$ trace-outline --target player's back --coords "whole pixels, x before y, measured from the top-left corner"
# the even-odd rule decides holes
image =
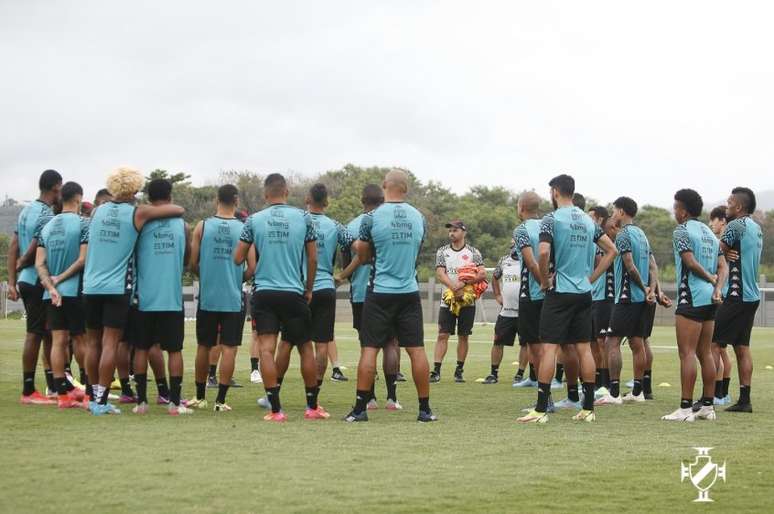
[[[242,309],[242,294],[241,290],[244,266],[235,264],[233,260],[233,255],[243,228],[244,223],[235,218],[223,218],[212,216],[203,222],[199,254],[199,306],[202,310],[220,312],[236,312]]]
[[[46,249],[46,263],[49,273],[53,276],[61,274],[73,264],[80,257],[80,246],[88,241],[88,223],[76,213],[66,212],[53,217],[41,231],[39,245]],[[78,296],[80,287],[81,271],[72,275],[65,280],[57,284],[56,288],[62,296],[73,297]],[[44,299],[50,298],[48,289],[44,293]]]
[[[355,270],[351,276],[350,281],[350,295],[352,303],[360,303],[364,302],[372,267],[370,263],[361,263]],[[348,223],[346,228],[350,236],[354,239],[358,238],[361,224],[365,214],[360,214]]]
[[[733,220],[728,224],[721,239],[728,246],[739,254],[739,259],[729,262],[728,297],[732,300],[741,300],[745,302],[754,302],[760,300],[760,291],[758,285],[758,274],[763,244],[763,235],[760,225],[749,216],[745,216]]]
[[[16,231],[20,254],[24,254],[29,248],[34,238],[38,236],[46,221],[50,220],[53,214],[50,206],[40,200],[35,200],[24,207],[20,213],[17,220]],[[34,266],[28,266],[21,271],[18,277],[18,281],[31,284],[35,284],[38,278],[37,272]]]
[[[588,279],[594,268],[596,242],[601,235],[601,230],[584,211],[574,206],[568,206],[559,208],[544,217],[541,223],[540,240],[551,243],[551,260],[555,274],[554,279],[554,291],[561,293],[586,293],[591,291],[591,284]]]
[[[692,252],[698,263],[710,274],[715,274],[717,270],[719,247],[719,242],[708,226],[694,219],[690,219],[684,223],[676,227],[673,234],[676,275],[678,283],[678,307],[682,305],[698,307],[712,304],[713,285],[689,270],[683,263],[681,255],[688,251]]]
[[[185,223],[181,218],[169,218],[149,221],[143,228],[138,240],[136,251],[137,285],[136,289],[140,311],[179,311],[183,309],[182,294],[182,276],[184,269],[184,259],[186,242]]]
[[[135,206],[128,203],[107,202],[101,205],[94,211],[89,228],[89,244],[84,275],[84,294],[125,294],[129,261],[133,254],[138,235],[134,220]]]

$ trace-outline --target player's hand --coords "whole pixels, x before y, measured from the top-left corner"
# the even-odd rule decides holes
[[[303,295],[307,303],[307,304],[311,303],[313,291],[308,290],[304,292],[304,295]]]
[[[457,280],[453,285],[452,289],[455,293],[456,294],[457,292],[463,290],[466,285],[465,281],[461,281]]]
[[[550,274],[541,281],[541,288],[543,291],[547,291],[553,288],[554,278],[554,274]]]
[[[656,297],[655,293],[650,287],[646,287],[645,290],[646,299],[647,303],[652,304],[656,303]]]
[[[660,292],[658,298],[658,303],[667,308],[671,307],[672,305],[672,301],[667,295],[662,292]]]
[[[334,277],[335,286],[338,287],[344,283],[346,279],[342,278],[341,273],[335,273],[333,279]]]
[[[9,288],[7,294],[8,299],[11,301],[15,302],[19,300],[19,293],[17,289],[15,284],[9,284]]]
[[[712,298],[712,302],[715,304],[721,304],[723,300],[723,298],[722,293],[718,287],[716,287],[713,292]]]
[[[51,282],[54,286],[58,285],[60,281],[60,277],[59,275],[55,275],[50,277]]]
[[[739,259],[739,252],[735,250],[731,249],[727,250],[729,251],[724,252],[724,254],[727,260],[732,261],[738,261]]]
[[[503,304],[503,299],[501,294],[499,294],[495,296],[496,303],[497,302],[501,307]]]
[[[62,303],[62,298],[60,294],[56,289],[55,287],[51,287],[49,290],[49,294],[51,298],[52,305],[53,305],[57,307],[61,307]]]
[[[455,298],[460,299],[462,299],[464,295],[464,284],[463,287],[463,288],[453,290]]]

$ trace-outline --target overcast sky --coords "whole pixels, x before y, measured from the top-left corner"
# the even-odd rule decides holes
[[[514,2],[333,1],[233,2],[190,1],[139,2],[0,0],[0,192],[19,199],[35,198],[37,174],[50,166],[83,184],[89,197],[103,184],[106,172],[119,165],[187,171],[197,185],[212,182],[220,170],[289,171],[310,175],[352,163],[363,166],[404,165],[424,180],[437,180],[459,192],[474,184],[502,185],[517,190],[534,188],[545,195],[547,179],[563,170],[575,175],[578,191],[605,202],[626,194],[641,202],[669,206],[673,192],[680,187],[695,187],[709,201],[725,198],[732,185],[748,185],[757,190],[774,188],[774,122],[773,4],[769,2]]]

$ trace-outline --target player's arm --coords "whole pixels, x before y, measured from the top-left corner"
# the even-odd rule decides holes
[[[55,286],[83,270],[85,266],[88,244],[81,244],[79,250],[79,256],[65,271],[58,275],[51,277],[52,282]]]
[[[688,250],[681,253],[680,256],[682,263],[690,272],[702,279],[714,285],[717,283],[717,276],[707,272],[703,266],[697,261],[692,251]]]
[[[598,262],[589,279],[593,283],[609,269],[618,253],[616,246],[607,235],[603,233],[598,226],[595,233],[595,242],[599,248],[603,253]]]
[[[441,266],[437,265],[436,270],[436,276],[439,281],[450,290],[455,291],[461,289],[465,284],[461,282],[454,283],[449,277],[446,271],[445,265]]]
[[[632,252],[626,252],[621,255],[622,261],[624,265],[629,276],[637,287],[638,287],[643,291],[647,292],[648,290],[647,286],[645,285],[639,272],[633,260]]]
[[[739,222],[735,220],[726,226],[724,231],[720,238],[720,249],[724,254],[726,261],[737,261],[739,258],[739,252],[733,249],[741,236],[740,231]]]
[[[253,244],[249,248],[246,259],[247,265],[245,268],[243,275],[243,282],[248,282],[254,274],[257,266],[257,253]]]
[[[541,289],[546,290],[550,289],[552,286],[552,278],[550,274],[550,262],[549,264],[551,249],[551,242],[540,241],[538,248],[538,254],[539,280],[541,285]]]
[[[502,275],[501,260],[494,270],[491,283],[496,302],[501,306],[503,305],[502,291],[500,282]]]
[[[14,233],[9,246],[7,256],[8,287],[8,298],[12,301],[17,301],[19,297],[16,284],[17,276],[17,272],[16,268],[18,259],[19,248],[18,235]]]
[[[359,256],[355,251],[354,254],[345,267],[340,272],[336,274],[336,281],[341,282],[348,279],[360,265],[361,262]],[[352,250],[349,251],[352,252]]]
[[[668,296],[661,289],[659,277],[659,268],[652,252],[649,257],[649,271],[651,292],[654,294],[656,302],[665,307],[670,307],[672,303]]]
[[[487,276],[482,256],[478,250],[474,250],[473,255],[473,262],[476,266],[476,275],[473,281],[467,283],[475,284],[486,280]]]
[[[343,267],[342,271],[334,274],[334,279],[337,286],[351,276],[360,264],[359,258],[353,248],[354,239],[347,229],[342,225],[337,223],[338,236],[338,244],[341,250]]]
[[[372,233],[373,219],[372,215],[368,214],[363,217],[359,230],[358,239],[353,245],[353,247],[361,263],[366,263],[371,262],[373,255],[372,246]]]
[[[46,261],[46,249],[41,246],[36,250],[35,266],[41,285],[48,291],[51,298],[52,304],[58,307],[61,305],[61,298],[50,276]]]
[[[307,301],[311,301],[316,273],[318,260],[316,239],[305,242],[307,268],[305,294]]]
[[[134,223],[137,230],[141,230],[146,222],[157,219],[182,217],[185,212],[183,207],[173,204],[155,205],[143,204],[138,206],[135,211]]]
[[[34,237],[31,242],[26,252],[17,259],[15,269],[17,273],[26,268],[30,266],[34,266],[36,261],[37,248],[39,247],[38,241],[37,237]]]
[[[530,273],[534,278],[536,282],[542,284],[542,277],[541,270],[540,266],[533,253],[531,246],[526,246],[521,249],[522,264],[528,269]],[[550,244],[549,246],[549,256],[550,254]]]
[[[190,226],[186,223],[184,223],[185,242],[184,255],[184,267],[190,266],[189,265],[192,252],[191,243],[191,233]]]
[[[722,303],[723,299],[723,294],[722,290],[728,276],[728,266],[724,255],[722,253],[718,256],[717,277],[712,298],[713,303]]]
[[[240,240],[234,251],[233,258],[235,264],[242,265],[246,260],[251,246],[254,246],[254,234],[251,221],[249,219],[244,225],[240,236]]]
[[[188,262],[188,267],[191,272],[197,275],[199,274],[200,253],[201,245],[201,241],[203,230],[203,221],[200,221],[195,227],[192,235],[190,247],[190,254]]]

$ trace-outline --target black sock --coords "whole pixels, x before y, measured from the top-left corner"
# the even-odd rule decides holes
[[[538,397],[536,406],[535,410],[544,414],[547,410],[550,392],[550,383],[538,382]]]
[[[434,362],[434,371],[436,374],[440,374],[441,370],[441,367],[442,363],[440,362]]]
[[[137,391],[137,403],[147,403],[147,372],[142,374],[135,374],[134,378]]]
[[[396,392],[396,382],[397,374],[385,374],[387,394],[387,400],[397,401]]]
[[[105,405],[108,403],[108,400],[110,392],[110,387],[108,386],[106,387],[105,387],[101,398],[97,400],[100,404]]]
[[[66,395],[68,392],[67,386],[68,382],[65,377],[55,377],[56,386],[56,390],[59,395]]]
[[[87,382],[88,381],[87,376],[85,369],[80,369],[80,375],[79,380],[81,384],[85,385]]]
[[[271,388],[266,388],[266,394],[271,406],[272,413],[276,413],[280,412],[281,408],[280,400],[279,395],[280,387],[279,385]]]
[[[226,397],[230,384],[224,384],[220,383],[218,387],[218,393],[216,399],[216,403],[221,404],[225,404]],[[197,390],[199,385],[197,384]],[[206,386],[203,383],[202,386]]]
[[[534,366],[531,362],[529,365],[529,379],[534,382],[538,381],[537,380],[537,377]]]
[[[127,378],[121,378],[120,381],[122,393],[122,395],[132,397],[134,396],[134,392],[132,390],[129,379]]]
[[[69,392],[74,390],[75,388],[72,384],[67,378],[66,375],[64,378],[65,380],[64,384],[67,391]]]
[[[716,380],[715,382],[715,386],[714,397],[720,399],[724,398],[723,391],[723,380]]]
[[[180,405],[182,382],[182,376],[170,376],[170,402],[176,406]]]
[[[573,402],[577,402],[580,401],[578,388],[577,381],[575,384],[571,385],[570,386],[568,382],[567,390],[568,394],[568,399]]]
[[[419,406],[419,410],[423,412],[429,412],[431,411],[429,403],[429,397],[419,397],[418,400]]]
[[[319,389],[322,386],[323,382],[322,378],[321,380],[320,378],[319,380],[317,380],[316,385]]]
[[[595,387],[601,387],[601,373],[600,369],[597,369],[595,373]]]
[[[376,400],[375,391],[375,381],[374,381],[371,386],[370,390],[368,393],[368,398],[366,401],[366,403],[371,400],[373,399],[374,401]]]
[[[23,372],[23,395],[28,396],[35,392],[35,383],[34,378],[35,372],[34,371],[30,372]]]
[[[199,400],[204,400],[206,396],[206,382],[195,382],[196,394],[196,399]]]
[[[585,410],[594,410],[594,384],[590,382],[584,382],[582,387],[583,387],[584,398],[582,408]]]
[[[729,377],[724,377],[722,380],[723,385],[723,389],[722,393],[724,397],[728,396],[729,392],[730,380],[732,379]]]
[[[318,405],[318,401],[319,387],[305,387],[306,395],[307,408],[312,409],[317,409]]]
[[[251,367],[251,371],[254,371],[259,370],[259,360],[260,359],[251,357],[250,359]]]
[[[681,409],[692,408],[693,403],[691,398],[682,398],[680,403],[680,407]]]
[[[459,359],[456,363],[456,366],[455,373],[460,373],[464,371],[464,361],[459,361]]]
[[[642,380],[640,379],[635,379],[634,378],[633,383],[632,395],[637,396],[641,394],[642,392]]]
[[[338,367],[333,367],[332,370],[332,374],[336,375],[338,374],[342,374],[340,368]]]
[[[54,380],[53,373],[51,369],[44,369],[45,379],[46,379],[47,387],[50,392],[54,392],[56,389],[56,385]]]
[[[491,375],[495,376],[496,378],[498,375],[499,369],[499,365],[493,365],[495,364],[491,365]]]
[[[616,398],[620,396],[620,380],[616,380],[612,379],[610,381],[610,385],[609,389],[611,397],[616,397]]]
[[[166,377],[160,379],[156,379],[157,390],[159,396],[164,398],[169,399],[169,386],[168,388]]]
[[[87,377],[86,382],[83,382],[85,386],[85,393],[88,397],[90,402],[91,401],[95,401],[93,388],[91,384],[88,380],[88,378]]]
[[[643,392],[647,395],[652,395],[652,369],[646,369],[643,374],[642,385]]]
[[[607,368],[601,368],[600,371],[601,379],[601,383],[602,387],[605,387],[609,389],[610,384],[610,380],[609,369]]]
[[[216,375],[217,366],[216,364],[214,365],[210,365],[209,367],[208,378],[210,378],[215,379]]]
[[[738,403],[743,405],[750,404],[750,393],[751,385],[740,385],[740,389]]]
[[[518,368],[515,378],[520,381],[521,380],[523,379],[524,371],[525,371],[524,368],[520,367],[521,368]]]
[[[367,405],[373,394],[368,391],[357,390],[356,395],[356,401],[353,410],[354,414],[360,414],[366,411]]]
[[[556,366],[555,374],[555,378],[560,384],[563,380],[564,374],[564,368],[563,364],[558,363]]]
[[[279,392],[282,386],[283,380],[284,380],[284,376],[280,377],[277,377],[277,391]]]
[[[702,396],[701,401],[702,406],[712,406],[713,404],[713,398],[711,397],[703,397]]]

